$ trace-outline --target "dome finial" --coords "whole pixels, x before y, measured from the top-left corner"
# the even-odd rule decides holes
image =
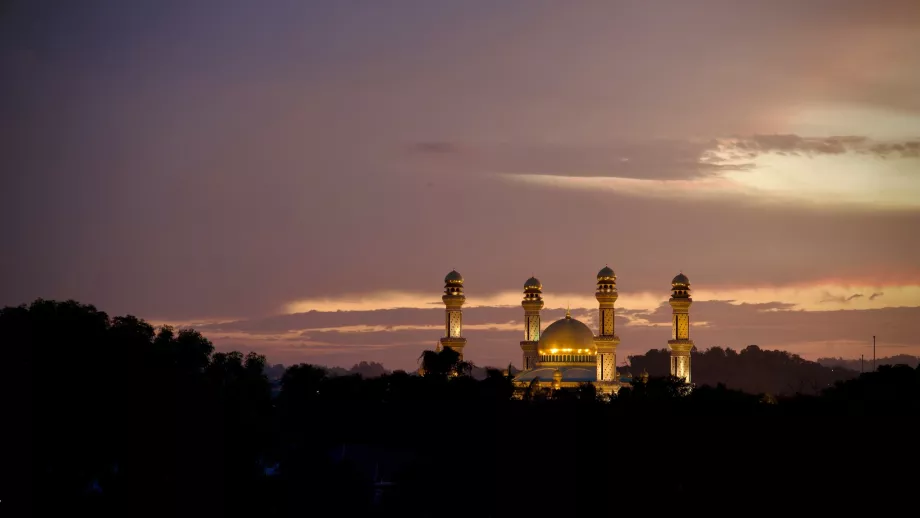
[[[566,313],[565,314],[565,318],[571,318],[571,316],[569,308],[569,303],[567,303]]]
[[[687,276],[681,271],[672,281],[672,285],[679,286],[685,286],[689,287],[690,282]]]
[[[525,291],[528,290],[534,289],[538,291],[542,289],[542,285],[540,281],[534,275],[525,282],[524,287]]]
[[[445,277],[445,283],[455,285],[463,285],[463,277],[456,269],[452,269],[452,271],[448,273]]]
[[[606,281],[610,280],[615,282],[615,273],[612,268],[609,267],[609,265],[605,265],[605,267],[600,270],[597,275],[597,279],[600,281]]]

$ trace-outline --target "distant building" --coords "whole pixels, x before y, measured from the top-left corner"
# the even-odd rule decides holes
[[[523,370],[514,377],[515,384],[520,388],[535,386],[552,390],[577,387],[583,383],[592,383],[599,392],[614,394],[623,386],[628,386],[632,379],[619,373],[616,368],[616,353],[620,340],[615,331],[614,307],[618,296],[615,272],[606,266],[598,272],[595,296],[599,304],[597,336],[587,325],[572,317],[568,310],[563,318],[542,329],[540,313],[544,306],[542,283],[533,276],[525,282],[522,304],[524,311],[524,340],[520,342],[523,355]],[[694,346],[690,336],[689,309],[692,303],[689,279],[681,272],[672,280],[670,304],[672,308],[672,336],[669,342],[671,375],[691,382],[690,352]],[[450,347],[459,353],[462,359],[467,340],[462,335],[462,307],[465,302],[462,276],[454,269],[445,278],[443,301],[446,307],[445,322],[445,335],[439,342],[440,347]]]

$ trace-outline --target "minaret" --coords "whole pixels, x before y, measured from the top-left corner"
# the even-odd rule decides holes
[[[687,384],[691,384],[691,359],[690,355],[694,344],[689,335],[690,324],[689,319],[689,308],[693,302],[690,296],[690,281],[683,273],[679,273],[672,281],[672,293],[669,303],[672,308],[672,339],[668,341],[670,351],[670,375],[684,380]]]
[[[462,306],[465,302],[465,298],[463,290],[463,278],[456,270],[452,270],[445,278],[445,287],[442,299],[446,307],[445,316],[445,336],[440,339],[440,345],[443,347],[449,347],[454,350],[459,354],[461,360],[463,360],[463,349],[466,344],[466,339],[462,337]]]
[[[595,344],[597,351],[596,362],[597,370],[596,379],[600,382],[616,382],[616,350],[620,340],[615,334],[614,313],[614,308],[618,295],[616,284],[616,275],[610,267],[606,266],[597,273],[596,299],[599,303],[598,325],[599,331],[595,339]]]
[[[525,282],[522,304],[525,313],[524,324],[525,340],[520,342],[523,353],[523,370],[530,370],[536,367],[538,342],[540,338],[541,328],[540,312],[544,306],[542,295],[542,284],[537,278],[532,277]]]

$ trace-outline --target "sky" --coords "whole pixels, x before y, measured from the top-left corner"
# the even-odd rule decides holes
[[[221,350],[258,351],[272,362],[351,366],[362,359],[409,370],[443,333],[442,277],[455,268],[466,278],[465,357],[478,365],[520,365],[523,331],[522,288],[532,274],[544,284],[544,327],[572,308],[573,316],[596,328],[595,274],[608,264],[618,275],[617,329],[620,359],[667,345],[670,279],[682,271],[692,282],[691,335],[699,348],[761,346],[812,358],[871,356],[874,334],[880,355],[920,354],[920,33],[920,4],[914,0],[631,1],[233,0],[186,2],[167,0],[57,2],[12,0],[0,4],[0,226],[0,305],[16,305],[38,299],[75,299],[109,312],[202,331]]]

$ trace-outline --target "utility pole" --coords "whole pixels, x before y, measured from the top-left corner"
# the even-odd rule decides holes
[[[876,369],[876,337],[877,336],[873,335],[873,371],[877,370]]]
[[[865,355],[861,354],[861,359],[860,357],[861,363],[861,375],[864,371],[864,356]]]

